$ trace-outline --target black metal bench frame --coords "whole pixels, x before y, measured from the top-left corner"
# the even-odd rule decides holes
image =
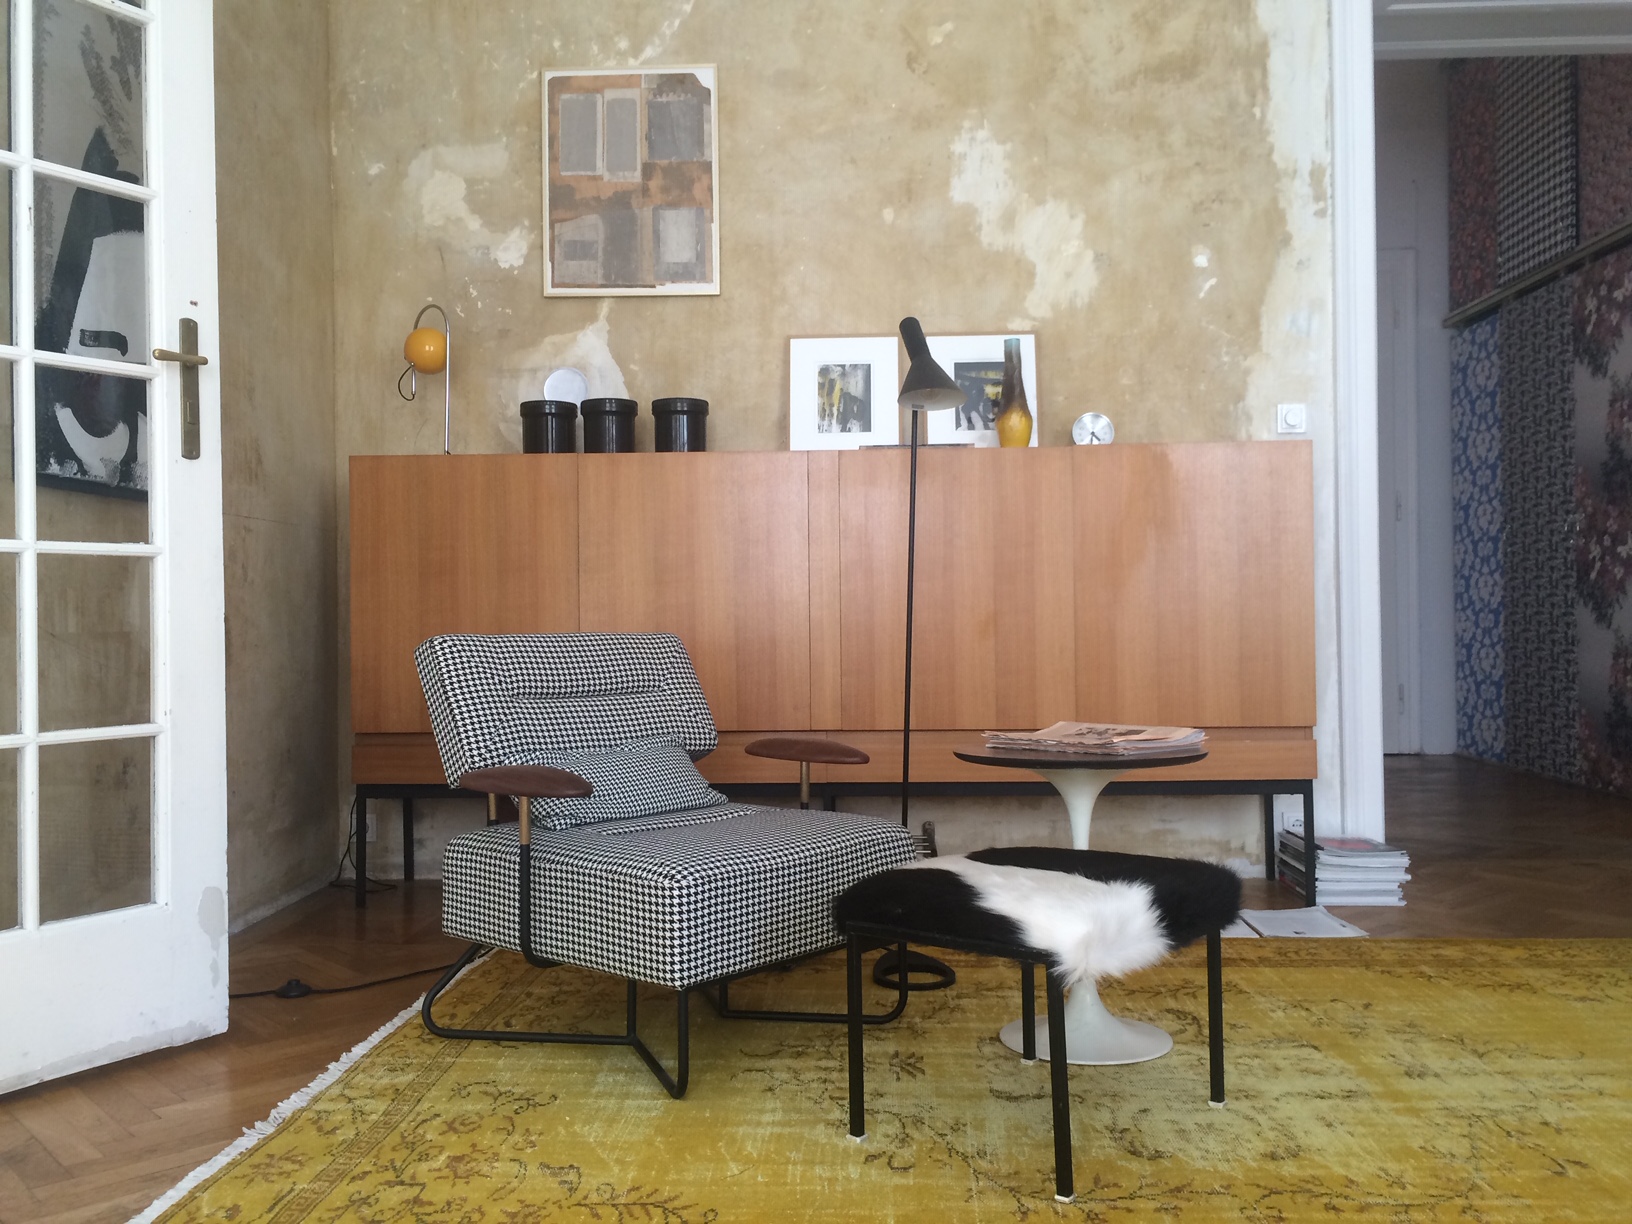
[[[864,1031],[862,953],[874,944],[904,942],[1003,958],[1021,963],[1022,1060],[1035,1062],[1035,965],[1050,963],[1047,952],[1011,943],[952,937],[930,930],[852,920],[847,924],[848,948],[847,956],[849,1133],[858,1143],[866,1138],[863,1039]],[[1062,1203],[1075,1200],[1069,1090],[1069,1063],[1064,1056],[1049,1059],[1054,1143],[1056,1199]],[[1209,1103],[1217,1108],[1225,1105],[1221,933],[1215,931],[1206,936],[1207,960],[1209,1059]],[[1060,977],[1049,967],[1045,969],[1050,1051],[1066,1053],[1065,990]]]

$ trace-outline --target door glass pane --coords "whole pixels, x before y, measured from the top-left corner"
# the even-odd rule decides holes
[[[35,344],[45,351],[145,364],[147,359],[147,333],[145,211],[141,203],[42,176],[36,179],[36,299]]]
[[[13,412],[15,371],[11,363],[0,361],[0,538],[16,538],[13,448],[14,430]]]
[[[19,730],[17,675],[16,604],[16,586],[17,558],[15,554],[0,554],[0,734],[12,734]],[[4,796],[0,794],[0,804],[5,804]]]
[[[10,240],[12,204],[12,173],[9,168],[0,168],[0,219],[6,239],[0,243],[0,342],[14,343],[12,323],[12,257]],[[5,75],[0,71],[0,81]]]
[[[125,542],[146,542],[149,537],[148,500],[148,382],[36,365],[36,406],[37,536],[43,540]]]
[[[10,49],[11,45],[10,4],[0,5],[0,147],[10,150],[12,146],[10,104]]]
[[[0,931],[20,924],[19,905],[18,806],[16,781],[18,752],[14,749],[0,750]]]
[[[126,907],[151,900],[152,741],[146,738],[44,746],[39,749],[40,920],[51,921]]]
[[[142,32],[139,26],[77,0],[50,0],[37,6],[35,20],[35,153],[41,159],[135,182],[144,179],[143,82]]]
[[[41,555],[38,562],[39,706],[42,731],[142,723],[151,721],[150,559],[141,557]]]

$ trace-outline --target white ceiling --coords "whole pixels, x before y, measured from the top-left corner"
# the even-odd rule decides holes
[[[1548,4],[1525,0],[1373,0],[1375,56],[1380,59],[1441,58],[1480,56],[1556,54],[1592,54],[1632,52],[1632,0],[1552,0]]]

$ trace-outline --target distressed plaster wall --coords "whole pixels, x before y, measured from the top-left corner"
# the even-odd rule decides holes
[[[336,586],[336,537],[332,235],[328,41],[330,8],[325,0],[217,0],[215,23],[225,562],[230,899],[235,928],[320,885],[333,872],[339,610]]]
[[[1336,796],[1330,69],[1327,4],[1295,0],[1158,0],[1110,5],[840,0],[801,8],[710,0],[610,0],[596,4],[505,0],[465,6],[353,0],[332,7],[338,485],[344,498],[347,455],[437,451],[441,437],[441,383],[410,405],[396,395],[402,338],[419,306],[435,299],[453,315],[454,450],[517,450],[519,400],[537,397],[549,367],[574,363],[589,372],[592,393],[709,398],[709,444],[719,450],[787,447],[787,339],[791,335],[890,335],[903,314],[919,314],[931,332],[1036,332],[1041,442],[1067,445],[1070,420],[1089,408],[1109,413],[1124,441],[1273,438],[1276,402],[1307,402],[1315,446],[1322,790]],[[704,298],[545,299],[541,294],[541,69],[718,64],[722,294]],[[1251,830],[1256,808],[1247,800],[1231,818]],[[650,449],[650,418],[643,412],[636,444]]]

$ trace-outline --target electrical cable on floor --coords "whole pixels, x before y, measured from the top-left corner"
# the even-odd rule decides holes
[[[268,990],[234,993],[229,993],[229,999],[241,999],[272,996],[283,998],[300,998],[315,994],[328,994],[343,993],[395,982],[430,973],[444,971],[450,967],[453,962],[419,969],[401,974],[340,987],[327,988],[311,986],[297,978],[291,978],[282,985]]]
[[[355,797],[348,812],[348,839],[337,866],[335,875],[328,887],[335,888],[354,889],[356,872],[354,853],[355,840],[358,832],[356,819],[357,809],[357,801]],[[365,877],[365,893],[375,893],[395,890],[397,885],[370,877]],[[353,875],[349,878],[344,877],[342,873],[349,862],[353,868]]]
[[[276,988],[258,991],[228,993],[229,1000],[272,996],[289,999],[305,997],[309,995],[343,993],[395,982],[430,973],[443,971],[452,966],[451,962],[387,977],[353,984],[348,986],[327,988],[313,986],[297,978],[292,978]],[[348,813],[348,825],[351,830],[344,850],[337,865],[336,873],[329,887],[355,888],[355,865],[353,850],[357,833],[356,821],[357,803],[355,797]],[[394,891],[397,885],[367,877],[364,884],[369,892]],[[354,876],[346,879],[342,874],[348,862],[352,863]]]

